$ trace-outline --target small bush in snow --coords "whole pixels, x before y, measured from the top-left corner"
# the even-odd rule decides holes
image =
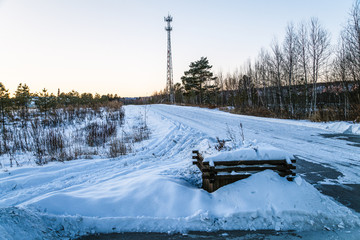
[[[223,150],[225,147],[226,141],[224,140],[220,140],[217,136],[216,138],[218,143],[217,144],[216,146],[215,144],[215,149],[219,151]]]
[[[116,134],[116,130],[117,130],[116,126],[113,122],[101,123],[94,122],[96,123],[91,123],[85,127],[87,133],[86,139],[86,143],[90,146],[99,146],[106,143],[108,139]]]
[[[132,135],[134,142],[140,142],[144,140],[149,139],[150,135],[150,131],[147,126],[134,126],[133,129],[133,135]]]
[[[115,139],[110,142],[109,155],[109,157],[114,158],[123,155],[125,155],[131,152],[132,150],[131,145],[128,143],[124,142],[123,138],[122,140],[118,139]]]
[[[45,148],[47,153],[50,157],[51,160],[56,160],[63,161],[67,159],[67,156],[65,152],[65,137],[61,131],[56,131],[55,129],[51,129],[47,131],[46,132],[44,136],[45,140],[44,139],[45,144]]]
[[[227,123],[226,126],[226,134],[228,139],[226,140],[221,140],[217,137],[216,136],[217,142],[216,146],[215,144],[215,149],[219,151],[226,150],[236,149],[237,148],[244,145],[245,144],[245,140],[243,126],[241,122],[239,125],[239,133],[240,137]],[[230,146],[225,146],[226,142],[230,142],[229,143]]]
[[[43,136],[42,138],[43,131],[38,120],[39,119],[33,119],[35,120],[31,121],[30,135],[32,139],[33,146],[33,150],[34,154],[36,157],[36,163],[40,165],[44,164],[43,157],[45,153],[45,144]]]

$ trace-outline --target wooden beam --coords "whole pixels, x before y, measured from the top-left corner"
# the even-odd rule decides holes
[[[295,169],[295,166],[286,166],[278,165],[276,166],[252,166],[236,167],[220,168],[208,169],[204,169],[204,172],[208,172],[213,171],[217,173],[222,172],[233,172],[231,171],[239,172],[258,171],[263,171],[268,169],[272,170],[285,171],[289,169]]]
[[[230,179],[239,180],[247,178],[251,176],[253,174],[240,174],[238,175],[216,175],[215,180],[219,180],[222,179],[220,180]],[[201,178],[206,179],[211,179],[211,177],[209,176],[204,176]]]
[[[266,164],[275,165],[280,165],[287,164],[286,160],[234,160],[232,161],[214,161],[214,166],[227,166],[246,165],[262,165]],[[209,165],[209,162],[206,161],[202,163],[205,165]]]

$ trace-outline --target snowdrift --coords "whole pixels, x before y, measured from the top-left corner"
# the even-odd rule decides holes
[[[355,124],[356,123],[342,122],[334,122],[332,123],[323,123],[322,126],[325,129],[336,132],[347,134],[353,134],[360,135],[360,125],[359,123]]]
[[[351,228],[360,226],[360,220],[352,211],[320,193],[311,185],[298,176],[292,183],[272,171],[268,170],[253,175],[247,179],[239,181],[221,188],[212,194],[181,181],[161,176],[149,176],[145,178],[137,178],[130,181],[114,181],[110,186],[106,183],[91,187],[70,191],[52,193],[40,198],[33,199],[20,207],[38,212],[53,229],[63,228],[66,233],[72,236],[98,232],[105,233],[123,231],[166,232],[186,232],[191,230],[202,231],[231,230],[254,230],[261,229],[284,230],[320,230],[325,228],[334,229]]]

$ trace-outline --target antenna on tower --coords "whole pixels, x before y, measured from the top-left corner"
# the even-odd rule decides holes
[[[167,95],[168,93],[170,103],[175,103],[174,98],[173,79],[173,73],[172,62],[171,43],[171,38],[170,33],[172,30],[172,26],[169,24],[171,23],[173,19],[171,15],[169,13],[167,17],[164,17],[164,21],[167,22],[167,26],[166,24],[165,29],[167,32],[167,41],[168,39],[167,46],[167,75],[166,90]]]

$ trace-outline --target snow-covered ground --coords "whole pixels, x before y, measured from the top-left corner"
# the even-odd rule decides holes
[[[216,155],[216,137],[227,140],[229,129],[240,139],[240,121],[243,125],[245,140],[243,146],[235,146],[248,150],[254,148],[273,153],[275,148],[290,154],[298,155],[310,161],[329,165],[344,174],[339,178],[330,180],[339,183],[360,183],[360,148],[335,139],[325,138],[319,135],[333,131],[359,134],[359,125],[348,123],[313,123],[306,121],[283,120],[235,115],[219,111],[198,108],[163,105],[142,106],[125,106],[126,121],[131,122],[142,112],[147,111],[147,122],[152,132],[150,139],[136,145],[136,151],[129,155],[113,159],[90,159],[78,160],[62,163],[52,163],[42,166],[24,166],[0,171],[0,239],[45,239],[80,236],[84,234],[134,231],[145,232],[172,232],[234,230],[251,230],[264,229],[305,231],[329,229],[334,230],[360,228],[360,215],[321,193],[299,176],[292,183],[269,170],[254,175],[246,179],[226,186],[211,194],[199,188],[201,184],[201,175],[197,168],[192,165],[191,150],[198,149],[207,157]]]

